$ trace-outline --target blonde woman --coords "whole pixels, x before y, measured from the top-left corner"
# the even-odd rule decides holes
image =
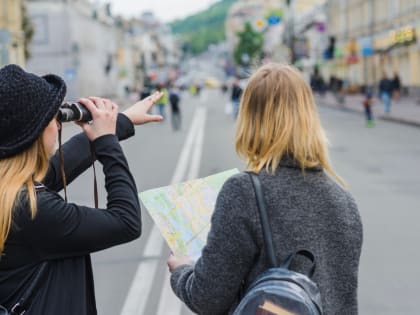
[[[299,72],[291,66],[275,64],[267,64],[258,69],[251,77],[242,97],[236,134],[236,150],[245,160],[249,170],[258,173],[263,186],[277,259],[281,262],[291,253],[303,248],[312,252],[315,256],[316,268],[313,278],[320,288],[325,315],[353,315],[358,313],[357,296],[358,268],[362,242],[362,226],[357,206],[341,179],[334,171],[329,161],[326,138],[319,119],[311,90]],[[218,197],[207,242],[200,259],[193,266],[187,258],[170,256],[168,262],[171,273],[171,285],[177,296],[193,311],[199,314],[230,314],[237,304],[241,289],[245,288],[267,268],[267,258],[263,246],[263,237],[257,207],[256,197],[248,174],[242,173],[231,177],[224,185]],[[305,260],[296,260],[294,270],[304,272],[306,264]]]
[[[161,120],[163,117],[147,115],[147,111],[162,96],[158,93],[130,107],[123,113],[119,114],[117,105],[108,100],[99,98],[86,98],[78,100],[91,112],[93,120],[89,123],[80,123],[84,133],[75,136],[63,145],[65,173],[68,184],[92,164],[90,145],[99,163],[103,165],[107,194],[107,206],[103,210],[66,202],[58,193],[63,187],[58,154],[54,154],[59,124],[56,117],[66,91],[65,83],[59,76],[51,75],[42,77],[26,72],[16,65],[8,65],[0,70],[0,293],[0,304],[15,314],[44,315],[97,315],[96,309],[90,253],[139,238],[141,231],[141,218],[136,186],[118,141],[134,135],[134,125]],[[35,289],[30,287],[35,283],[39,286]]]

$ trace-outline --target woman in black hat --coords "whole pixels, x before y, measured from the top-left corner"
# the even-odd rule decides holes
[[[93,120],[88,123],[80,123],[84,133],[75,136],[63,145],[65,177],[68,183],[72,181],[92,164],[91,148],[96,158],[103,164],[107,194],[107,209],[100,209],[68,203],[57,193],[64,187],[58,154],[53,154],[60,125],[55,118],[67,90],[64,82],[59,76],[49,75],[41,77],[26,72],[16,65],[9,65],[0,70],[0,304],[15,314],[40,314],[44,315],[97,314],[96,310],[90,253],[139,238],[141,231],[141,218],[136,186],[118,141],[134,135],[134,125],[162,120],[160,116],[146,114],[151,106],[162,96],[158,93],[135,104],[119,115],[117,105],[108,100],[100,98],[84,98],[79,100],[91,113]]]

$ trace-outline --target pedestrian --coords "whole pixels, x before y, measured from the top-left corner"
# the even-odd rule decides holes
[[[397,72],[395,72],[394,75],[394,77],[392,81],[392,93],[393,99],[398,100],[400,99],[401,91],[401,81],[399,76]]]
[[[232,106],[232,110],[234,118],[235,119],[237,118],[239,111],[240,101],[243,90],[241,86],[240,85],[240,81],[237,77],[232,84],[231,98]]]
[[[337,102],[338,106],[343,106],[345,102],[345,96],[343,88],[343,80],[340,78],[333,75],[330,78],[329,84],[329,88]]]
[[[88,123],[78,123],[84,132],[73,137],[61,147],[64,159],[61,165],[59,153],[54,153],[57,135],[61,126],[58,113],[66,92],[66,86],[63,80],[55,75],[39,76],[26,72],[16,65],[9,65],[0,69],[0,252],[0,305],[10,310],[15,307],[13,314],[29,314],[92,315],[97,314],[95,301],[93,277],[90,253],[131,241],[139,237],[141,232],[141,217],[136,185],[118,141],[134,135],[134,125],[161,120],[160,116],[150,116],[145,113],[161,95],[157,94],[129,107],[125,112],[118,114],[118,106],[109,100],[92,97],[77,100],[91,113],[92,121]],[[107,196],[107,207],[102,209],[67,202],[57,193],[65,187],[64,177],[69,184],[86,170],[92,163],[91,149],[95,157],[103,166]],[[28,295],[27,299],[20,301],[22,295]]]
[[[225,83],[224,82],[221,86],[221,90],[223,95],[227,93],[228,89],[228,85]]]
[[[165,111],[165,107],[168,102],[168,91],[164,84],[163,85],[162,83],[157,85],[157,91],[162,94],[161,98],[158,101],[156,105],[158,109],[158,114],[164,118],[165,120],[166,116]]]
[[[197,91],[196,86],[195,84],[191,84],[189,87],[189,91],[192,96],[196,96],[197,95]]]
[[[393,87],[391,80],[389,80],[386,74],[387,73],[384,73],[379,83],[379,96],[381,99],[384,107],[384,111],[385,115],[390,113],[391,105],[391,99]]]
[[[144,85],[139,94],[139,99],[141,100],[146,98],[150,96],[151,94],[151,88],[148,86]]]
[[[178,87],[173,85],[169,92],[169,100],[171,107],[171,117],[172,127],[175,132],[181,128],[181,113],[179,104],[180,102],[180,91]]]
[[[195,88],[196,93],[195,94],[196,96],[200,96],[202,88],[202,85],[200,83],[196,83]]]
[[[366,126],[369,127],[373,127],[374,125],[374,120],[372,111],[373,101],[373,96],[371,90],[368,88],[367,87],[363,101],[364,111],[365,109]]]
[[[320,72],[318,66],[315,66],[314,71],[310,78],[310,85],[313,91],[313,92],[317,93],[321,96],[324,96],[325,94],[326,86],[325,81]]]
[[[313,279],[319,287],[322,299],[324,315],[357,315],[358,268],[362,242],[362,226],[357,206],[342,180],[334,171],[329,161],[326,136],[320,122],[311,89],[297,70],[290,66],[270,63],[261,67],[251,77],[243,93],[236,130],[236,150],[245,159],[248,170],[258,173],[264,189],[269,219],[277,261],[283,261],[289,254],[301,249],[307,249],[315,255],[316,267]],[[201,314],[231,314],[238,302],[240,294],[260,274],[268,267],[256,198],[249,175],[243,172],[227,180],[218,195],[206,244],[199,259],[194,265],[189,258],[170,255],[168,265],[171,272],[171,285],[176,295],[194,312]],[[304,272],[307,263],[304,258],[294,261],[294,270]]]

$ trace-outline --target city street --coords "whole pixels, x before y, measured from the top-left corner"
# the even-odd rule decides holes
[[[419,128],[379,120],[374,128],[365,128],[364,116],[320,106],[320,113],[331,143],[331,158],[336,170],[349,184],[349,188],[358,203],[364,226],[364,241],[360,269],[359,297],[360,315],[412,315],[418,312],[417,296],[420,291],[418,262],[420,258],[420,252],[416,250],[420,236],[420,211],[418,195],[420,191],[420,168],[418,164],[420,155]],[[168,118],[163,123],[137,127],[135,137],[123,142],[123,147],[140,191],[211,174],[235,167],[243,170],[244,166],[235,153],[233,144],[235,123],[224,111],[228,97],[217,90],[204,90],[201,96],[182,95],[181,107],[183,123],[181,132],[173,132]],[[191,314],[174,296],[170,288],[166,261],[169,251],[144,207],[142,207],[143,229],[140,240],[92,255],[98,311],[100,315],[180,314],[184,315]],[[89,170],[69,187],[69,201],[93,204],[93,172]],[[101,170],[99,166],[97,170],[100,189],[100,204],[104,205],[106,201]],[[63,129],[65,138],[76,131],[76,127],[67,126]]]

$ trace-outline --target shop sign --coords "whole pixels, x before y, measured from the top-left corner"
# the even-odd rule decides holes
[[[343,57],[344,55],[343,48],[340,44],[340,46],[336,46],[334,50],[334,58],[339,59]]]
[[[253,26],[254,26],[254,30],[258,32],[262,32],[266,29],[267,25],[267,23],[266,21],[262,19],[257,19],[259,20],[254,21]]]
[[[346,60],[347,64],[354,64],[359,62],[359,46],[357,42],[353,37],[348,43],[346,49],[347,47],[347,51]]]
[[[271,26],[277,25],[281,23],[283,18],[283,11],[280,9],[272,9],[274,10],[270,10],[265,16],[266,20],[268,25]]]
[[[359,45],[361,48],[361,52],[362,56],[369,56],[373,55],[374,51],[372,44],[372,38],[370,37],[363,37],[359,39]]]
[[[315,22],[315,28],[318,32],[323,33],[326,31],[326,27],[327,28],[325,23],[321,22]]]
[[[377,38],[374,42],[374,46],[375,50],[386,50],[395,47],[403,45],[408,45],[417,42],[416,33],[416,28],[409,26],[403,28],[396,30],[391,31],[385,36]]]
[[[393,45],[407,45],[416,42],[416,33],[415,28],[410,26],[411,27],[405,27],[399,30],[393,31],[390,32],[391,41]]]
[[[270,26],[271,25],[276,25],[280,23],[281,21],[281,17],[276,15],[272,15],[267,18],[267,21]]]

